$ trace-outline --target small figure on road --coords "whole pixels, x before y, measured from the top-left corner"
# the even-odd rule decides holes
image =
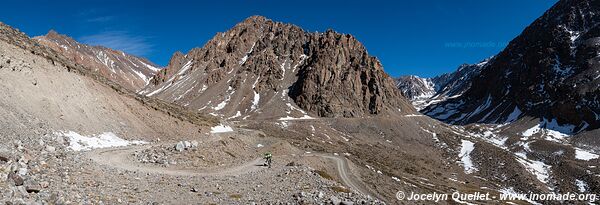
[[[268,152],[264,154],[264,159],[266,160],[265,162],[265,166],[269,166],[267,167],[271,168],[272,160],[272,154],[269,152]]]

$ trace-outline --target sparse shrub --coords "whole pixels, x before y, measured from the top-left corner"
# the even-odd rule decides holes
[[[330,180],[334,180],[332,179],[334,178],[325,171],[319,170],[314,171],[320,176],[323,178]]]

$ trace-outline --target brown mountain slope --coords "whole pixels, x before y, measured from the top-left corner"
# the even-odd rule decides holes
[[[148,140],[165,137],[192,136],[198,132],[202,127],[187,122],[188,119],[179,114],[171,114],[180,117],[183,121],[165,113],[172,107],[151,101],[142,101],[129,94],[122,88],[110,81],[67,60],[60,54],[46,47],[39,44],[22,33],[0,22],[0,83],[2,88],[0,92],[5,97],[0,100],[0,111],[4,117],[0,122],[2,126],[0,132],[6,142],[13,138],[22,140],[37,136],[47,135],[57,131],[72,131],[86,135],[107,132],[112,132],[125,138],[142,138]]]
[[[145,59],[127,54],[123,52],[100,46],[92,46],[80,43],[65,35],[59,34],[51,29],[45,36],[40,36],[33,38],[40,43],[51,48],[66,57],[73,62],[90,69],[132,91],[137,91],[144,87],[149,81],[152,76],[156,74],[159,70],[157,66]]]
[[[411,113],[415,111],[395,87],[393,81],[384,71],[378,60],[367,53],[363,45],[350,35],[337,33],[330,30],[324,33],[309,33],[294,25],[275,22],[260,16],[253,16],[238,24],[227,32],[218,34],[203,47],[193,49],[187,54],[176,53],[167,68],[154,77],[151,84],[139,93],[210,113],[225,118],[249,118],[306,117],[310,115],[324,117],[362,117],[380,114],[390,114],[402,112]]]

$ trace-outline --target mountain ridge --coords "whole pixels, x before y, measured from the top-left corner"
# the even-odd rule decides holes
[[[433,117],[453,124],[484,123],[502,123],[515,120],[514,117],[532,116],[542,120],[555,120],[561,125],[574,127],[568,132],[573,133],[600,127],[600,104],[595,96],[600,94],[597,75],[599,69],[597,53],[598,49],[597,38],[600,20],[600,1],[591,1],[561,0],[538,18],[519,35],[509,43],[506,48],[490,60],[485,70],[471,81],[473,86],[458,98],[451,99],[426,108],[424,112]]]
[[[453,72],[446,73],[430,78],[423,78],[413,75],[403,76],[396,78],[397,87],[409,98],[416,109],[420,111],[428,107],[444,101],[448,99],[455,98],[461,95],[470,88],[472,79],[477,76],[492,57],[490,57],[476,64],[462,64]]]
[[[272,107],[278,107],[278,113],[271,111],[265,116],[278,117],[286,117],[285,113],[295,117],[301,117],[309,113],[315,116],[326,117],[358,117],[381,114],[385,112],[396,113],[398,108],[411,112],[412,109],[395,88],[391,79],[384,71],[380,63],[375,57],[369,56],[363,45],[350,35],[337,33],[330,30],[323,33],[310,33],[292,24],[276,22],[261,16],[251,16],[224,33],[218,33],[202,47],[193,49],[187,54],[178,53],[174,54],[165,70],[154,78],[153,83],[139,93],[147,95],[156,96],[164,100],[190,106],[196,109],[205,108],[209,113],[227,118],[251,114],[262,115],[253,111],[260,108],[263,102],[273,103]],[[215,93],[219,99],[211,99],[199,93],[215,91],[228,94],[219,96]],[[175,90],[183,90],[192,96],[185,96]],[[229,101],[234,101],[237,107],[229,107]],[[190,81],[187,86],[180,78]]]
[[[149,83],[151,77],[160,70],[155,64],[144,58],[128,54],[102,46],[92,46],[81,43],[66,35],[60,34],[51,29],[46,35],[34,37],[33,39],[44,45],[49,47],[65,56],[75,63],[80,64],[108,78],[133,91],[137,91],[141,89]]]

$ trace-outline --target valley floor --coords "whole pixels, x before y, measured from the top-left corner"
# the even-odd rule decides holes
[[[1,183],[2,202],[23,203],[46,202],[62,204],[77,203],[108,204],[121,203],[150,204],[154,203],[167,204],[213,203],[217,204],[316,203],[350,201],[355,202],[376,203],[375,199],[365,196],[370,192],[351,171],[352,165],[343,157],[330,154],[309,153],[298,150],[283,141],[267,137],[259,132],[243,129],[231,132],[217,133],[193,139],[195,145],[186,147],[181,151],[175,150],[176,142],[153,142],[141,145],[133,145],[78,151],[73,150],[77,145],[72,142],[64,144],[51,140],[43,143],[22,143],[12,154],[33,152],[35,150],[43,150],[37,155],[24,155],[13,162],[12,155],[1,155],[10,159],[1,163],[2,173],[10,179]],[[24,186],[14,186],[9,170],[16,167],[24,172],[19,177],[26,181]],[[260,158],[262,150],[274,150],[274,165],[270,168],[263,166],[264,159]],[[150,160],[158,158],[157,153],[172,161],[164,162]],[[318,167],[331,167],[339,173],[330,173]],[[335,182],[332,177],[336,174],[341,177],[342,184]],[[3,147],[4,154],[10,153],[11,147]],[[154,150],[155,152],[142,153],[146,150]],[[198,163],[206,163],[201,167],[197,167]]]

